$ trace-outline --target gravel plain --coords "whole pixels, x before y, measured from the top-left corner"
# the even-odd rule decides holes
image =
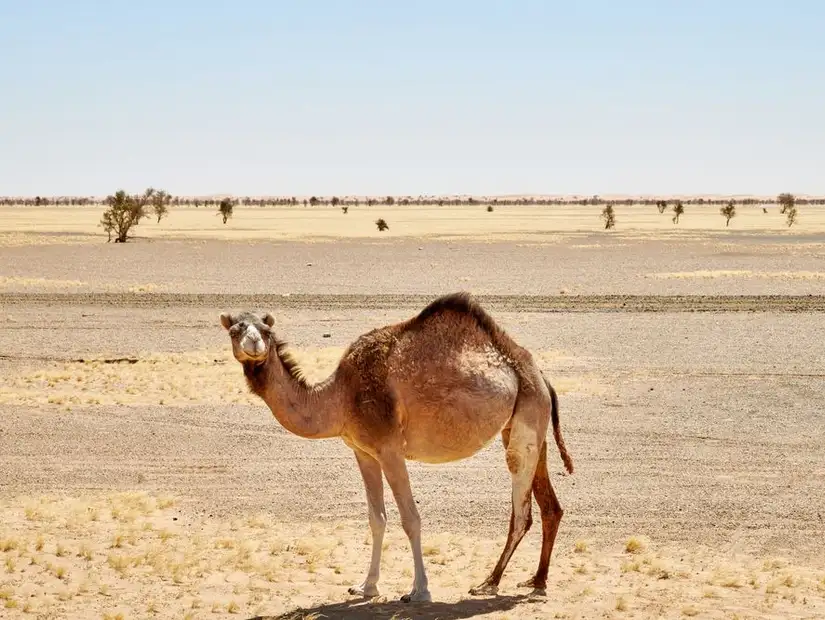
[[[351,339],[378,325],[407,318],[439,293],[471,289],[518,341],[532,350],[561,394],[562,428],[577,471],[565,476],[556,452],[550,449],[551,478],[565,510],[554,556],[558,595],[547,602],[468,603],[464,584],[434,586],[442,603],[418,612],[389,603],[367,609],[344,606],[344,587],[314,592],[323,578],[291,590],[276,578],[259,607],[235,592],[247,617],[281,614],[297,608],[331,617],[553,617],[623,617],[617,597],[630,599],[629,617],[732,617],[823,617],[825,534],[825,320],[825,253],[820,238],[785,239],[744,235],[688,239],[630,238],[601,244],[595,236],[575,235],[550,243],[400,239],[308,243],[300,241],[138,240],[130,244],[22,245],[3,247],[0,292],[0,473],[4,502],[0,538],[36,536],[38,524],[21,516],[29,499],[132,492],[174,496],[178,526],[227,522],[254,513],[297,529],[311,522],[328,533],[348,522],[358,543],[344,576],[356,578],[366,566],[366,509],[361,482],[351,453],[338,440],[309,441],[290,436],[246,390],[217,315],[225,309],[249,308],[273,311],[278,332],[306,358],[310,375],[324,377]],[[509,480],[499,440],[469,460],[441,466],[409,464],[425,537],[450,536],[483,542],[482,572],[494,559],[507,528]],[[761,566],[775,558],[813,572],[797,587],[770,591],[780,568],[756,586],[729,587],[703,582],[644,595],[645,584],[615,585],[605,575],[625,575],[622,546],[631,537],[694,562],[692,576],[723,560],[747,578],[740,554]],[[107,602],[60,599],[45,582],[39,595],[55,617],[101,617]],[[131,596],[128,617],[143,617],[150,585],[121,576],[110,583]],[[410,565],[400,537],[399,554],[385,574],[393,592],[407,585],[401,569]],[[517,551],[532,563],[540,539],[535,527]],[[0,577],[16,597],[27,578],[19,570]],[[586,540],[592,552],[587,568],[578,569],[577,543]],[[388,499],[390,530],[401,531],[394,503]],[[182,617],[179,607],[169,601],[159,616]],[[235,617],[224,600],[214,613]]]

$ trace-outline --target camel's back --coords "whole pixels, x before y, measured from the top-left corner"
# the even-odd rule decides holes
[[[512,415],[521,384],[522,349],[510,341],[483,310],[467,303],[464,297],[452,296],[438,300],[415,318],[396,327],[395,342],[388,359],[388,379],[406,440],[408,458],[431,462],[449,461],[470,456],[497,435]]]

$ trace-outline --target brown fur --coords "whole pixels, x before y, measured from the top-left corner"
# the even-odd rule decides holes
[[[231,334],[235,357],[242,363],[249,388],[266,402],[277,419],[292,433],[309,438],[339,437],[354,450],[366,488],[373,541],[373,556],[366,580],[350,591],[371,596],[377,593],[378,565],[385,521],[381,472],[393,491],[404,528],[409,537],[415,563],[415,584],[408,600],[430,600],[421,551],[420,520],[410,486],[405,459],[436,463],[470,457],[501,432],[506,461],[513,479],[513,510],[507,543],[490,577],[472,593],[494,592],[512,554],[531,524],[531,493],[540,506],[543,528],[542,550],[538,571],[526,585],[543,588],[555,536],[563,512],[550,485],[546,461],[546,434],[551,421],[554,438],[567,471],[572,472],[574,467],[561,435],[557,394],[538,368],[529,352],[517,344],[468,293],[458,293],[438,298],[409,320],[368,331],[346,349],[334,373],[321,384],[310,385],[283,342],[272,333],[273,318],[269,314],[261,319],[250,313],[220,316],[222,324]]]

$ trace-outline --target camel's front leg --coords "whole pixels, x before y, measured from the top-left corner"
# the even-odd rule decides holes
[[[386,450],[380,456],[382,468],[393,493],[400,515],[403,527],[409,539],[414,561],[414,584],[410,593],[401,597],[401,601],[405,602],[416,601],[431,601],[431,595],[428,589],[428,581],[424,565],[421,544],[421,529],[420,517],[412,493],[404,455],[399,452]]]
[[[386,527],[386,514],[384,501],[382,471],[379,463],[374,458],[362,451],[354,448],[355,454],[365,487],[368,505],[369,523],[372,536],[372,555],[366,578],[360,585],[350,587],[348,593],[368,597],[374,597],[379,595],[377,584],[379,579],[383,540]]]

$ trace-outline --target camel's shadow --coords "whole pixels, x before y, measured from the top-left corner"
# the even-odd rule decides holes
[[[474,598],[451,603],[440,602],[420,603],[403,603],[399,601],[375,602],[361,599],[297,609],[275,616],[257,616],[248,620],[300,620],[304,618],[361,620],[372,619],[409,618],[427,620],[456,620],[468,618],[487,613],[509,611],[522,602],[532,600],[529,594],[528,595],[498,596],[490,598]]]

